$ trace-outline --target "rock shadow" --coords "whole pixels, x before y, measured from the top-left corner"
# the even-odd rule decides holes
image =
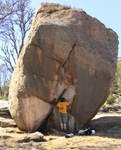
[[[121,117],[119,116],[105,116],[107,117],[102,117],[97,119],[91,120],[88,125],[89,126],[96,131],[96,136],[99,136],[113,138],[120,138],[121,140]]]

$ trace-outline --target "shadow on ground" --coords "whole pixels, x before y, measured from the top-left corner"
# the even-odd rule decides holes
[[[96,119],[95,119],[89,122],[88,126],[89,126],[96,131],[96,135],[99,136],[111,138],[120,138],[121,140],[121,117],[119,116],[105,116],[107,117],[103,117]]]

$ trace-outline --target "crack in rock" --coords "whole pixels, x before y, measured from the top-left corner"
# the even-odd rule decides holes
[[[46,56],[49,58],[54,60],[61,64],[62,64],[60,61],[52,57],[47,56],[49,55],[50,54],[46,55],[48,53],[46,52],[38,45],[33,42],[30,44],[37,47],[44,53],[45,57]]]
[[[73,45],[71,50],[70,51],[66,61],[63,63],[62,67],[64,67],[68,61],[70,57],[72,52],[75,48],[77,43],[77,40],[76,40]]]

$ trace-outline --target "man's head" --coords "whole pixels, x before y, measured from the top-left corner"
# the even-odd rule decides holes
[[[65,102],[67,100],[63,97],[61,97],[60,100],[61,102]]]

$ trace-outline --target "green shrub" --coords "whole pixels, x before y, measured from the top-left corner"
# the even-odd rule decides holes
[[[107,99],[105,103],[105,104],[109,104],[110,105],[116,102],[116,96],[114,94],[110,94]]]
[[[119,59],[117,62],[117,69],[112,83],[111,88],[110,90],[111,94],[105,104],[108,103],[109,100],[109,103],[113,103],[111,102],[115,101],[116,98],[115,97],[116,94],[118,100],[119,96],[121,96],[121,62]]]
[[[3,86],[1,88],[3,94],[1,99],[5,100],[9,100],[8,99],[9,88],[10,80],[5,80]]]
[[[9,90],[7,88],[4,94],[2,99],[4,100],[8,100],[8,96]]]

